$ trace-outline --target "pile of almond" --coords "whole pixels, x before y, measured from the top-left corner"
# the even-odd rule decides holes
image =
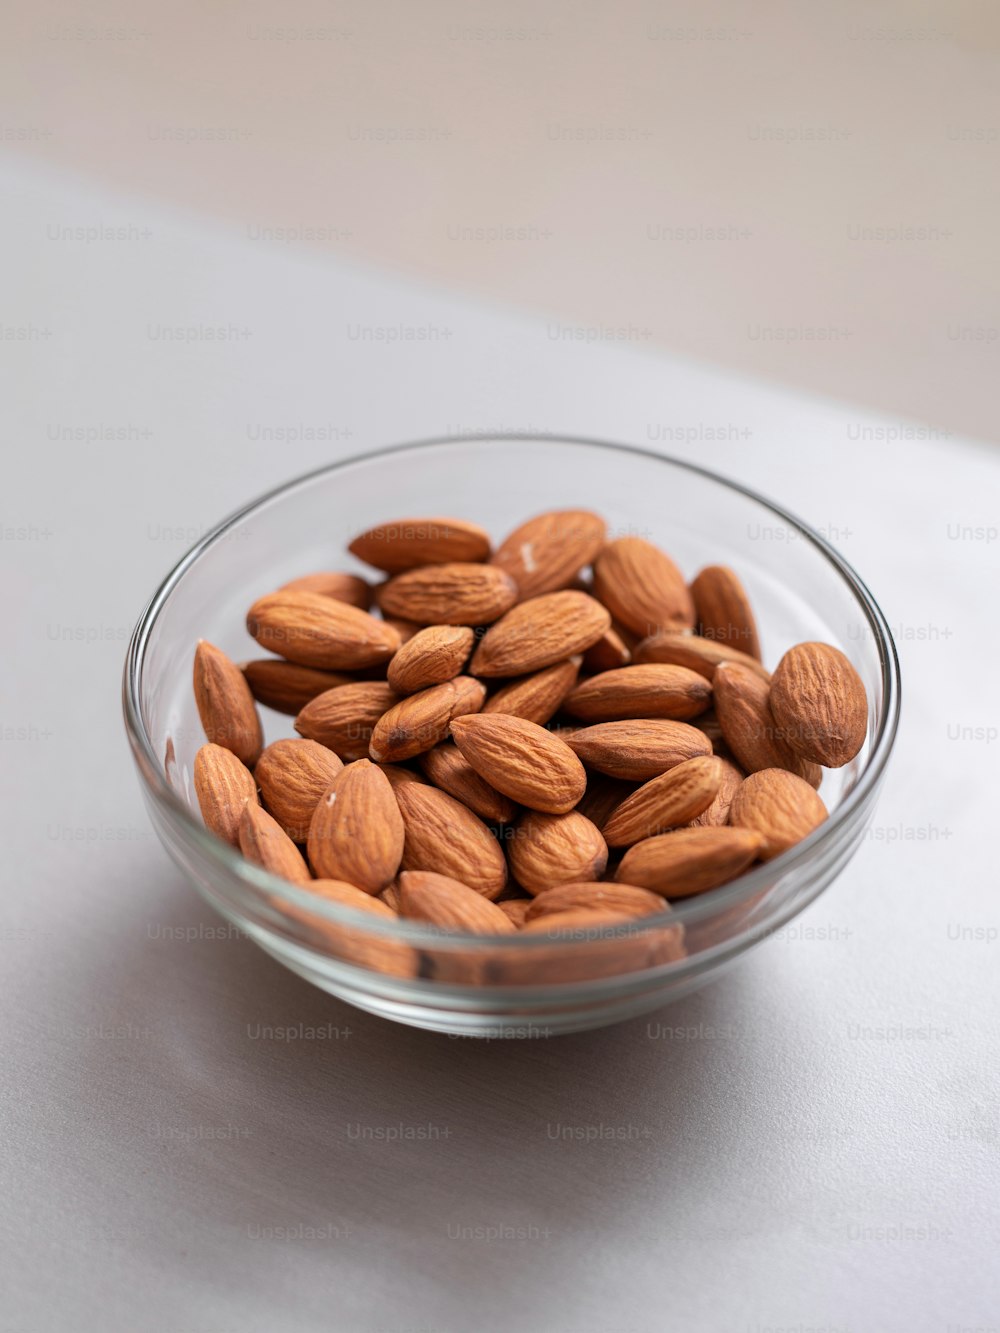
[[[204,640],[195,651],[194,689],[207,740],[194,759],[195,788],[206,825],[259,866],[325,899],[388,919],[401,917],[473,934],[550,933],[561,940],[665,910],[671,900],[709,891],[795,845],[828,816],[818,792],[824,767],[840,767],[858,755],[867,734],[868,704],[862,680],[842,652],[814,641],[790,648],[771,675],[764,667],[755,618],[740,579],[728,566],[707,566],[688,584],[672,558],[641,536],[609,537],[604,520],[587,510],[547,512],[526,522],[494,549],[484,529],[459,519],[406,519],[369,529],[349,544],[353,555],[386,577],[375,584],[349,573],[312,573],[263,596],[247,612],[247,631],[270,656],[238,665]],[[293,716],[298,737],[265,744],[257,704]],[[356,934],[347,956],[383,970],[414,972],[408,956],[367,955]],[[336,947],[337,931],[313,916],[319,937]],[[664,958],[683,953],[675,926]],[[308,918],[285,902],[287,915]]]

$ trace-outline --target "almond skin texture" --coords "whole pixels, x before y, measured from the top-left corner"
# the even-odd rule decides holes
[[[723,761],[713,756],[697,756],[678,765],[643,785],[616,809],[601,831],[610,847],[629,846],[644,839],[686,824],[709,806],[717,793],[723,778]]]
[[[439,745],[418,758],[421,770],[431,783],[459,801],[480,818],[489,822],[508,823],[513,820],[518,808],[512,800],[495,789],[476,772],[454,744]]]
[[[412,977],[418,973],[418,956],[416,950],[401,941],[376,936],[361,927],[342,926],[288,902],[276,899],[274,904],[288,916],[306,925],[322,947],[334,955],[363,967],[393,976]],[[329,880],[311,880],[305,888],[318,899],[345,907],[381,922],[394,922],[398,920],[397,913],[377,897],[372,896],[345,881]]]
[[[197,645],[194,662],[194,692],[199,715],[208,740],[230,750],[248,767],[252,767],[260,755],[263,744],[263,734],[255,702],[247,680],[239,668],[220,649],[204,640]]]
[[[495,552],[491,563],[504,569],[517,583],[522,600],[567,587],[581,570],[593,561],[605,541],[606,523],[598,515],[586,510],[548,511],[527,521],[512,532]]]
[[[473,657],[470,669],[473,675],[491,678],[521,676],[564,661],[595,643],[610,627],[610,616],[606,609],[586,593],[570,590],[547,594],[519,603],[487,631]]]
[[[612,778],[600,773],[594,772],[588,775],[588,784],[584,795],[578,803],[576,809],[603,830],[603,826],[625,799],[633,794],[638,788],[636,784]]]
[[[393,880],[400,866],[404,843],[404,826],[392,787],[384,774],[368,760],[362,759],[347,766],[336,776],[316,807],[310,826],[307,843],[309,860],[317,878],[343,880],[376,895]]]
[[[828,644],[807,641],[787,651],[775,671],[771,684],[770,705],[775,720],[783,730],[789,746],[802,758],[832,768],[841,767],[855,757],[863,746],[867,730],[868,710],[865,687],[853,665],[841,651]]]
[[[736,573],[729,566],[708,566],[698,574],[690,586],[701,635],[707,639],[736,649],[759,661],[762,657],[755,618],[746,592]]]
[[[266,747],[256,765],[254,773],[265,807],[294,842],[305,843],[313,814],[319,802],[343,767],[342,760],[330,749],[309,739],[281,739]]]
[[[749,775],[733,797],[729,813],[730,825],[754,830],[764,839],[759,855],[764,860],[772,859],[802,840],[827,818],[828,813],[822,800],[809,784],[794,774],[782,769],[764,769]]]
[[[459,750],[485,781],[513,800],[533,810],[556,814],[571,811],[585,791],[586,774],[582,764],[567,744],[538,725],[519,718],[497,713],[472,715],[452,721],[451,731]]]
[[[461,676],[456,679],[407,696],[385,713],[374,727],[369,747],[369,756],[376,762],[398,763],[431,749],[449,735],[449,725],[454,718],[477,712],[481,708],[486,696],[485,685],[471,677]]]
[[[419,630],[399,649],[389,664],[387,672],[387,681],[399,694],[411,694],[451,680],[461,672],[473,648],[476,636],[470,627],[446,625],[435,625]]]
[[[565,711],[585,722],[596,722],[645,718],[690,719],[706,711],[711,703],[711,686],[702,675],[683,667],[659,664],[625,666],[590,677],[575,688],[564,701]]]
[[[528,902],[526,915],[529,920],[554,913],[572,910],[608,910],[630,916],[640,916],[664,911],[668,906],[661,896],[639,887],[610,882],[584,881],[564,884],[544,891]]]
[[[540,725],[547,723],[558,710],[576,683],[579,669],[577,661],[562,662],[511,682],[501,688],[487,700],[482,710],[486,713],[501,713],[519,717]]]
[[[641,841],[627,851],[616,873],[616,880],[650,889],[671,899],[690,896],[725,884],[746,869],[760,853],[762,842],[760,835],[748,828],[701,828],[678,830]]]
[[[340,685],[352,683],[354,678],[347,674],[323,671],[274,658],[249,661],[241,666],[254,697],[259,703],[285,714],[295,715],[316,696]]]
[[[237,847],[239,823],[245,805],[249,802],[257,804],[257,788],[252,772],[229,750],[213,742],[201,747],[195,756],[193,768],[194,787],[205,824],[216,835],[232,845]]]
[[[818,787],[822,774],[818,766],[798,756],[785,739],[784,729],[779,727],[769,706],[769,686],[760,677],[741,665],[726,663],[718,667],[713,683],[716,712],[725,742],[747,774],[766,768],[785,768],[803,777],[814,787]]]
[[[596,597],[608,608],[614,618],[636,634],[647,636],[661,629],[693,628],[695,618],[694,604],[680,570],[665,552],[643,538],[622,537],[606,545],[594,563],[594,589]]]
[[[689,758],[712,753],[711,742],[702,732],[687,723],[663,719],[602,722],[581,729],[566,737],[566,743],[587,766],[611,777],[637,782],[646,782]]]
[[[446,875],[459,880],[484,897],[493,900],[504,890],[507,878],[506,862],[500,845],[485,824],[463,805],[445,792],[416,780],[393,781],[392,786],[404,822],[405,836],[402,864],[404,870],[421,870]]]
[[[400,916],[446,929],[475,934],[512,934],[515,928],[509,917],[498,907],[465,884],[445,875],[427,872],[404,871],[399,878]]]
[[[703,675],[707,680],[713,681],[717,666],[723,662],[736,662],[747,667],[766,680],[770,679],[769,674],[760,662],[732,646],[695,635],[669,631],[661,631],[641,641],[633,651],[633,663],[663,663],[686,667]]]
[[[608,850],[603,837],[595,825],[575,811],[556,815],[529,811],[519,820],[507,842],[508,855],[512,872],[524,889],[533,895],[565,882],[593,881],[600,878],[607,866]]]
[[[470,626],[490,623],[512,607],[517,597],[517,584],[503,571],[491,565],[453,563],[425,566],[397,575],[381,586],[377,593],[379,605],[385,614],[400,617],[422,625],[449,625]]]
[[[301,885],[311,881],[310,871],[299,850],[274,818],[255,803],[248,802],[244,807],[238,828],[239,847],[246,859],[279,877]]]
[[[725,826],[729,821],[729,815],[732,799],[744,779],[744,773],[729,760],[717,755],[717,761],[722,767],[722,775],[719,788],[710,805],[690,821],[692,826]]]
[[[306,591],[329,597],[367,611],[372,603],[372,588],[364,579],[351,574],[335,572],[316,572],[295,579],[283,585],[279,591]]]
[[[586,671],[592,673],[599,673],[624,667],[630,663],[632,656],[631,649],[619,629],[613,625],[592,645],[583,654],[583,664]]]
[[[524,925],[530,905],[533,900],[527,899],[511,899],[497,903],[498,908],[507,916],[517,930]]]
[[[352,670],[388,662],[400,645],[400,637],[392,627],[356,607],[313,592],[288,591],[269,594],[255,601],[247,616],[247,630],[261,646],[301,665],[334,670]]]
[[[399,702],[399,696],[384,682],[356,682],[323,692],[304,707],[295,719],[294,727],[301,735],[333,750],[346,761],[366,757],[374,728],[381,717]]]
[[[350,552],[366,563],[389,574],[395,574],[421,566],[485,561],[490,555],[490,538],[481,527],[460,519],[446,518],[410,518],[377,525],[356,537],[349,545]]]

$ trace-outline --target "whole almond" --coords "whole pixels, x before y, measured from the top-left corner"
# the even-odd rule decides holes
[[[368,610],[372,603],[373,590],[367,581],[355,575],[338,572],[316,572],[295,579],[283,585],[280,591],[306,591],[329,597],[354,606],[362,610]]]
[[[709,806],[717,793],[724,775],[723,761],[713,756],[700,756],[685,761],[646,783],[622,802],[603,826],[602,834],[610,847],[629,846],[644,839],[688,823]]]
[[[687,723],[664,719],[604,722],[582,728],[566,738],[566,743],[587,766],[612,777],[643,783],[694,756],[711,754],[712,744],[702,732]]]
[[[295,715],[309,702],[318,695],[340,685],[352,683],[353,677],[345,673],[336,673],[299,665],[276,658],[247,661],[241,668],[256,701],[281,713]]]
[[[582,764],[567,744],[537,724],[505,714],[475,714],[455,719],[451,725],[451,732],[459,749],[475,770],[492,786],[515,801],[531,809],[556,814],[572,810],[586,788],[586,775]]]
[[[633,651],[633,663],[663,663],[686,667],[697,672],[712,682],[717,666],[723,662],[735,662],[747,667],[767,681],[770,675],[759,661],[725,643],[718,642],[696,635],[673,631],[660,631],[641,641]]]
[[[604,927],[623,925],[635,920],[636,913],[608,907],[575,907],[546,913],[526,921],[521,933],[570,940],[599,938],[598,932]]]
[[[569,590],[545,594],[520,603],[508,612],[486,632],[473,657],[470,669],[473,675],[493,678],[519,676],[562,662],[592,645],[610,627],[610,616],[605,608],[586,593]]]
[[[448,736],[450,722],[457,717],[476,712],[481,708],[486,696],[485,685],[469,676],[461,676],[405,697],[386,712],[373,728],[368,755],[376,762],[398,763],[431,749]]]
[[[503,570],[490,565],[461,563],[422,566],[397,575],[377,589],[378,603],[385,614],[400,617],[422,625],[448,625],[471,626],[491,623],[513,606],[518,594],[516,584]]]
[[[410,694],[448,681],[460,674],[472,650],[475,640],[475,632],[467,626],[436,625],[420,629],[399,649],[388,665],[387,680],[391,687],[401,694]]]
[[[632,659],[631,648],[621,629],[612,624],[597,641],[584,651],[583,664],[586,672],[597,673],[613,670],[628,665]]]
[[[716,755],[717,761],[723,768],[720,785],[710,805],[690,821],[692,826],[725,826],[729,821],[729,812],[733,797],[744,779],[744,775],[740,769],[728,759]]]
[[[547,723],[558,710],[576,683],[579,667],[575,660],[559,663],[515,680],[504,686],[488,699],[482,709],[483,713],[501,713],[519,717],[540,725]]]
[[[203,639],[197,646],[194,661],[194,692],[199,715],[208,740],[233,752],[245,765],[252,767],[261,752],[263,741],[262,727],[253,696],[245,676],[226,654]]]
[[[308,703],[295,718],[294,727],[301,735],[328,747],[346,760],[356,760],[367,756],[373,730],[380,718],[399,701],[399,696],[384,682],[355,682],[326,691]]]
[[[399,877],[400,914],[405,918],[425,922],[443,929],[479,934],[512,934],[515,928],[513,922],[500,908],[467,885],[453,878],[438,873],[405,871]]]
[[[451,518],[407,518],[377,525],[356,537],[349,545],[350,552],[366,563],[391,575],[420,566],[486,561],[490,553],[490,538],[481,527],[463,520]]]
[[[740,765],[747,773],[774,767],[785,768],[803,777],[814,787],[818,786],[822,775],[819,767],[796,754],[789,744],[783,728],[779,727],[770,709],[768,684],[747,668],[731,662],[722,664],[717,668],[713,683],[716,712],[725,742]]]
[[[245,858],[276,876],[300,884],[309,882],[312,878],[308,867],[299,850],[274,818],[254,802],[246,802],[238,826],[239,846]]]
[[[289,837],[300,844],[306,841],[312,816],[319,802],[343,767],[341,760],[333,750],[310,739],[279,739],[265,748],[254,769],[254,776],[260,789],[263,803]]]
[[[419,781],[403,781],[391,784],[406,828],[402,862],[403,869],[429,871],[459,879],[484,897],[494,899],[503,891],[507,878],[507,866],[502,849],[488,827],[465,806],[443,791]]]
[[[625,854],[616,873],[616,880],[650,889],[670,899],[690,896],[725,884],[746,869],[760,853],[762,842],[760,835],[751,830],[739,828],[698,827],[678,830],[646,839],[634,845]]]
[[[760,834],[763,840],[760,852],[761,859],[769,861],[802,840],[827,818],[828,813],[822,800],[812,787],[800,777],[783,769],[764,769],[749,775],[732,798],[729,816],[731,825],[751,829]]]
[[[543,916],[570,910],[608,910],[631,916],[640,916],[663,911],[668,907],[661,896],[639,887],[611,882],[583,881],[563,884],[540,893],[528,903],[526,915],[529,921]]]
[[[421,769],[430,782],[459,801],[480,818],[489,822],[508,823],[512,821],[517,810],[515,803],[490,785],[476,772],[454,744],[441,744],[417,758]]]
[[[231,751],[215,743],[208,743],[200,748],[195,756],[193,768],[194,787],[205,824],[216,835],[232,845],[238,845],[238,831],[243,809],[248,802],[257,803],[257,787],[252,773]]]
[[[565,882],[593,881],[600,878],[607,865],[608,849],[604,839],[594,824],[576,811],[560,814],[549,814],[529,810],[518,821],[507,840],[508,857],[513,874],[525,890],[532,895]]]
[[[592,562],[605,542],[606,522],[595,513],[585,510],[548,511],[527,521],[512,532],[492,556],[492,563],[504,569],[515,580],[523,600],[567,587],[581,570]]]
[[[755,618],[746,591],[736,573],[728,566],[716,565],[702,569],[690,585],[701,635],[706,639],[733,647],[759,661],[762,657]]]
[[[396,876],[402,858],[404,842],[404,826],[393,789],[385,775],[370,761],[362,759],[348,765],[335,778],[317,806],[310,825],[307,844],[310,863],[317,878],[344,880],[372,894],[378,893]]]
[[[505,900],[495,905],[503,912],[517,929],[523,926],[527,917],[528,910],[533,900],[520,898]]]
[[[579,684],[566,698],[563,705],[568,713],[586,722],[652,718],[688,719],[706,711],[711,703],[711,686],[702,675],[683,667],[661,664],[644,664],[607,671],[591,677]]]
[[[636,634],[647,635],[664,628],[693,628],[695,616],[694,604],[680,570],[665,552],[644,538],[624,537],[606,544],[594,563],[594,593],[615,618]]]
[[[381,895],[374,896],[345,881],[329,879],[316,879],[309,882],[307,886],[309,892],[324,901],[331,902],[380,919],[391,922],[396,920],[398,914],[382,900]],[[285,903],[284,908],[291,915],[295,914],[289,905]],[[316,917],[312,915],[311,920],[316,921]]]
[[[775,720],[783,730],[788,744],[802,758],[833,768],[842,767],[858,754],[864,743],[867,730],[868,710],[866,691],[860,676],[844,653],[826,643],[806,642],[791,648],[781,659],[771,682],[770,706]]]
[[[401,645],[398,633],[386,623],[351,605],[313,592],[278,591],[259,598],[247,613],[247,630],[262,646],[293,662],[323,669],[350,670],[387,662]]]
[[[410,945],[365,930],[363,926],[351,927],[334,922],[289,902],[275,898],[274,904],[287,915],[307,926],[320,946],[335,956],[366,968],[397,977],[415,977],[418,969],[418,954]],[[350,909],[380,923],[395,923],[398,919],[397,913],[377,896],[373,896],[345,881],[327,880],[311,880],[304,888],[317,899]]]

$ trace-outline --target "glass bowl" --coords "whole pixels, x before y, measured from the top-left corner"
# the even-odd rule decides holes
[[[315,984],[358,1007],[411,1025],[455,1034],[522,1037],[590,1029],[652,1010],[700,986],[811,903],[854,855],[872,813],[897,729],[900,684],[896,653],[885,618],[859,577],[822,538],[775,504],[704,469],[641,449],[585,439],[506,437],[423,441],[345,460],[291,482],[245,507],[210,532],[173,569],[143,612],[129,646],[124,677],[125,723],[152,821],[166,849],[211,905],[275,958]],[[665,547],[689,577],[705,564],[733,565],[748,589],[760,626],[765,660],[772,668],[789,645],[819,639],[843,649],[863,678],[869,701],[869,734],[858,757],[840,770],[824,772],[822,794],[831,816],[801,844],[721,888],[677,903],[672,910],[577,937],[459,936],[410,922],[392,923],[320,900],[250,864],[203,826],[193,791],[192,760],[204,739],[193,697],[190,671],[196,642],[207,637],[237,661],[263,655],[245,630],[245,611],[257,597],[308,571],[335,568],[373,575],[344,551],[353,535],[374,523],[405,516],[456,515],[484,525],[498,540],[533,513],[574,506],[593,509],[606,516],[612,536],[641,535]],[[262,707],[267,742],[294,734],[291,718]]]

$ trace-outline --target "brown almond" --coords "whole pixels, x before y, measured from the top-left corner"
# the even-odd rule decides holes
[[[593,932],[599,932],[603,926],[623,925],[635,919],[635,913],[606,907],[577,907],[545,913],[526,921],[521,933],[570,940],[600,938]]]
[[[647,540],[636,537],[623,537],[607,544],[594,562],[594,593],[618,621],[637,634],[647,636],[661,629],[692,628],[695,620],[694,604],[680,570],[665,552]]]
[[[459,749],[475,770],[492,786],[515,801],[532,809],[550,813],[563,813],[573,809],[586,788],[586,775],[582,764],[567,744],[537,724],[505,714],[478,714],[456,719],[451,723],[451,732]]]
[[[247,860],[276,876],[300,884],[309,882],[312,877],[301,853],[276,820],[255,802],[246,802],[238,826],[238,838],[240,849]]]
[[[445,625],[473,626],[491,623],[513,606],[517,596],[517,587],[508,574],[496,567],[482,564],[452,563],[422,566],[397,575],[377,589],[379,606],[387,615],[400,617],[422,625]]]
[[[547,723],[558,710],[576,683],[580,666],[573,660],[559,663],[515,680],[504,686],[488,699],[482,709],[483,713],[501,713],[519,717],[540,725]]]
[[[383,715],[373,729],[369,749],[369,757],[377,762],[398,763],[431,749],[449,735],[449,725],[454,718],[476,712],[481,708],[486,696],[485,685],[469,676],[460,676],[455,679],[405,697]]]
[[[563,884],[540,893],[528,902],[526,915],[529,920],[555,913],[571,910],[608,910],[630,916],[640,916],[664,911],[668,906],[661,896],[639,887],[611,882],[593,881],[583,881]]]
[[[701,827],[678,830],[646,839],[632,846],[625,854],[616,873],[616,880],[652,890],[670,899],[690,896],[725,884],[744,871],[760,853],[762,842],[760,835],[748,829],[734,828]]]
[[[646,783],[622,802],[603,826],[603,836],[610,847],[629,846],[644,839],[688,823],[709,806],[717,793],[723,778],[723,761],[713,756],[699,756],[685,761]]]
[[[506,900],[495,904],[507,916],[517,930],[524,925],[528,910],[533,900],[529,899],[519,898]]]
[[[583,653],[583,666],[588,673],[598,673],[617,669],[628,665],[632,659],[632,651],[629,643],[621,629],[613,624]]]
[[[602,830],[605,823],[626,798],[638,789],[636,784],[609,777],[601,773],[595,772],[588,774],[587,789],[575,808]]]
[[[734,648],[759,661],[762,655],[756,623],[749,599],[741,581],[733,570],[727,566],[715,565],[702,569],[690,585],[701,636],[708,640]]]
[[[488,827],[467,808],[445,792],[418,780],[393,782],[393,790],[404,822],[405,836],[402,864],[404,870],[426,870],[459,879],[484,897],[494,899],[503,891],[507,878],[507,866],[502,849]]]
[[[338,572],[315,572],[295,579],[283,585],[279,591],[306,591],[329,597],[367,611],[372,603],[373,589],[367,581],[355,575]]]
[[[728,645],[693,634],[673,631],[660,631],[641,641],[633,651],[633,663],[662,663],[680,666],[696,671],[710,681],[714,679],[716,669],[721,662],[735,662],[750,669],[765,680],[769,680],[769,674],[761,663],[747,654]]]
[[[401,941],[386,938],[365,930],[363,926],[353,927],[334,922],[289,902],[275,899],[273,904],[288,916],[303,923],[316,938],[317,945],[335,956],[359,966],[397,977],[415,977],[418,969],[418,955],[416,950]],[[330,880],[311,880],[304,888],[317,899],[350,909],[381,922],[397,922],[398,914],[377,896],[373,896],[344,881]]]
[[[729,816],[731,825],[751,829],[760,834],[763,840],[760,852],[761,860],[771,860],[807,836],[829,816],[825,804],[812,787],[800,777],[783,769],[764,769],[749,775],[742,783],[732,799]]]
[[[305,843],[314,810],[344,765],[333,750],[310,739],[279,739],[265,748],[254,769],[254,776],[260,789],[263,803],[293,842]]]
[[[418,630],[397,652],[390,662],[387,671],[387,681],[399,694],[411,694],[451,680],[460,674],[472,650],[475,640],[475,633],[469,626],[435,625]]]
[[[247,613],[247,630],[261,646],[301,665],[325,669],[350,670],[387,662],[401,645],[398,633],[386,623],[351,605],[313,592],[287,591],[271,593],[257,600]]]
[[[665,719],[604,722],[585,727],[568,736],[565,742],[587,766],[611,777],[637,782],[644,782],[697,755],[710,754],[713,748],[707,737],[695,727],[683,722]]]
[[[773,676],[769,700],[772,713],[789,746],[802,758],[833,768],[842,767],[857,755],[863,746],[867,731],[868,707],[865,687],[857,671],[843,652],[829,644],[806,641],[785,652]]]
[[[425,922],[440,928],[477,934],[511,934],[515,928],[513,922],[501,909],[463,882],[439,873],[404,871],[399,878],[400,913],[404,918]]]
[[[324,692],[308,703],[295,718],[294,727],[301,735],[328,747],[347,761],[367,757],[373,729],[381,717],[399,701],[399,696],[384,682],[353,682]]]
[[[244,663],[241,669],[257,702],[285,714],[295,715],[309,702],[318,695],[337,686],[354,682],[354,678],[346,673],[327,672],[316,668],[306,667],[277,658],[255,660]]]
[[[234,846],[238,846],[238,831],[243,809],[248,802],[257,803],[257,787],[252,773],[231,751],[215,743],[208,743],[200,748],[195,756],[193,768],[194,787],[204,821],[207,827],[220,838]]]
[[[400,865],[404,844],[404,826],[392,787],[384,774],[366,758],[347,765],[336,777],[316,807],[310,826],[307,843],[309,859],[317,878],[344,880],[372,894],[378,893],[395,877]]]
[[[716,755],[717,762],[723,767],[720,785],[710,805],[690,821],[692,826],[725,826],[729,821],[729,812],[733,797],[744,779],[744,775],[740,769],[728,759]]]
[[[262,728],[254,699],[246,678],[235,663],[217,647],[203,640],[196,647],[193,672],[195,698],[200,718],[208,740],[233,752],[245,765],[252,767],[261,752],[263,741]]]
[[[421,769],[431,783],[459,801],[480,818],[489,822],[510,823],[516,815],[517,807],[514,802],[486,782],[473,768],[454,744],[441,744],[417,758]]]
[[[509,535],[492,557],[492,563],[504,569],[517,583],[522,600],[567,587],[582,569],[593,561],[603,545],[606,534],[606,522],[595,513],[585,510],[562,510],[543,513],[522,524]]]
[[[520,603],[508,612],[486,632],[473,657],[470,669],[472,674],[489,678],[521,676],[564,661],[593,644],[610,627],[610,615],[595,599],[583,592],[569,590],[546,594]]]
[[[724,740],[741,767],[748,773],[767,768],[785,768],[805,778],[814,788],[819,785],[822,775],[821,768],[797,755],[789,744],[783,728],[779,727],[770,709],[768,684],[747,668],[734,663],[723,663],[717,669],[713,684],[716,711]]]
[[[357,536],[349,545],[350,552],[366,563],[389,574],[394,574],[423,566],[482,562],[490,556],[490,538],[481,527],[464,520],[451,518],[407,518],[377,525]]]
[[[398,880],[395,880],[377,895],[377,900],[384,904],[393,914],[398,915],[399,911]]]
[[[528,810],[511,830],[506,842],[511,870],[521,886],[532,895],[562,883],[598,880],[607,866],[608,848],[599,830],[586,818],[575,811],[562,814],[547,814]]]
[[[705,712],[711,703],[711,686],[702,675],[682,667],[662,664],[648,664],[625,667],[600,673],[582,682],[566,697],[563,706],[568,713],[586,722],[596,722],[646,718],[689,719]]]

